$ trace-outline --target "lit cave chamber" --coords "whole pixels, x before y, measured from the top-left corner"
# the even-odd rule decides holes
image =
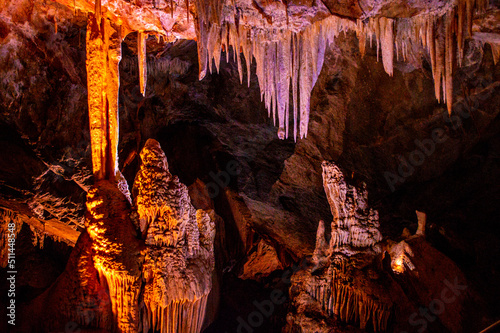
[[[419,332],[500,332],[500,0],[0,0],[0,215],[1,245],[0,332],[247,333]]]

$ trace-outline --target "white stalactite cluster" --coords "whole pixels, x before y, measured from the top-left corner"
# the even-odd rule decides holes
[[[307,135],[307,126],[309,118],[310,98],[311,92],[317,80],[323,65],[326,48],[340,32],[355,28],[355,24],[351,21],[335,16],[331,16],[323,20],[315,22],[302,31],[296,33],[286,29],[272,33],[227,21],[221,24],[215,23],[209,23],[209,18],[200,17],[199,21],[205,23],[200,26],[198,39],[199,47],[200,79],[204,78],[207,72],[213,73],[214,69],[212,64],[215,63],[215,71],[219,71],[222,50],[226,50],[226,61],[229,61],[230,47],[238,67],[240,82],[243,82],[242,52],[246,63],[247,83],[250,86],[250,77],[252,58],[256,60],[256,71],[261,92],[261,97],[274,121],[279,127],[278,134],[281,140],[289,136],[289,115],[292,110],[294,120],[293,127],[294,139],[299,135],[301,139]],[[290,92],[293,98],[290,102]]]
[[[452,78],[454,63],[461,64],[465,37],[472,37],[472,18],[476,10],[484,11],[488,4],[488,0],[459,0],[455,7],[445,13],[427,13],[409,18],[394,19],[383,17],[374,17],[356,22],[332,15],[311,24],[301,31],[296,31],[291,27],[282,28],[258,27],[242,24],[237,9],[228,14],[218,1],[197,1],[198,15],[198,27],[197,31],[200,72],[200,80],[209,72],[214,73],[213,61],[217,72],[219,71],[222,49],[226,51],[226,61],[229,61],[229,47],[233,49],[233,57],[237,64],[240,82],[243,82],[242,53],[245,59],[248,86],[250,83],[250,69],[253,58],[256,63],[256,71],[263,100],[270,116],[272,115],[274,124],[278,123],[278,136],[282,139],[287,138],[289,134],[290,109],[293,108],[293,132],[295,141],[298,135],[302,138],[307,135],[311,93],[321,71],[327,46],[343,31],[355,31],[359,41],[360,52],[364,55],[367,41],[372,45],[375,38],[377,50],[377,58],[381,54],[384,68],[388,75],[393,76],[394,58],[406,61],[412,45],[421,45],[427,49],[430,56],[437,100],[447,104],[448,111],[451,115],[453,100],[453,85]],[[498,53],[498,48],[494,48],[494,52]]]
[[[387,327],[393,304],[383,287],[372,281],[372,277],[363,275],[361,268],[371,266],[380,250],[379,242],[383,239],[379,229],[378,212],[368,207],[366,187],[359,189],[347,184],[341,171],[333,162],[323,162],[323,180],[325,192],[332,211],[333,219],[331,226],[331,236],[328,242],[325,236],[325,224],[321,220],[318,227],[316,245],[312,259],[312,266],[298,272],[292,277],[292,289],[295,293],[292,297],[292,301],[297,310],[297,314],[289,315],[289,320],[299,325],[307,315],[301,308],[305,298],[317,303],[327,317],[336,316],[340,321],[357,323],[363,330],[370,325],[376,331],[384,331]]]
[[[385,331],[387,327],[391,311],[392,304],[383,302],[367,293],[365,290],[359,289],[349,283],[347,277],[351,276],[346,272],[346,268],[331,267],[328,271],[328,278],[321,280],[316,280],[307,286],[307,293],[314,299],[319,302],[322,309],[328,316],[335,316],[343,322],[358,323],[361,329],[365,329],[369,326],[373,327],[375,332]]]
[[[142,309],[143,329],[146,333],[149,328],[169,333],[201,332],[207,300],[212,284],[212,274],[214,267],[213,243],[215,235],[215,225],[206,212],[194,209],[191,203],[187,187],[169,172],[166,157],[157,141],[149,139],[141,152],[142,165],[135,179],[133,192],[139,217],[140,230],[145,237],[146,247],[146,255],[143,267],[143,276],[146,283],[144,291],[144,300]]]

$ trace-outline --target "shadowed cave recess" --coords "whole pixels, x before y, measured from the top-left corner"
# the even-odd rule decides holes
[[[279,0],[1,0],[0,7],[0,219],[1,239],[0,332],[17,332],[306,333],[359,332],[500,332],[500,67],[500,2],[496,0],[341,0],[337,1]]]

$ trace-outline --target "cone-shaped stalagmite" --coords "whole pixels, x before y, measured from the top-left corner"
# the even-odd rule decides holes
[[[166,158],[157,141],[149,139],[140,153],[142,164],[134,182],[134,196],[139,215],[139,227],[145,238],[146,246],[146,255],[143,271],[145,282],[142,310],[144,332],[151,328],[168,333],[193,333],[201,331],[204,318],[207,299],[212,286],[211,278],[214,267],[213,243],[215,234],[215,224],[203,210],[196,211],[191,203],[187,187],[169,172]]]

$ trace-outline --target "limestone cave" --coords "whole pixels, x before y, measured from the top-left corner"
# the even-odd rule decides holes
[[[1,243],[0,332],[85,333],[255,333],[415,332],[490,333],[500,331],[500,0],[0,0],[0,217]]]

